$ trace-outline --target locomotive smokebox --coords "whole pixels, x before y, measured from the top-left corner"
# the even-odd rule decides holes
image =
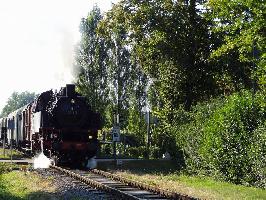
[[[66,96],[72,98],[70,97],[75,97],[76,95],[75,89],[75,85],[73,84],[67,84],[66,87]]]

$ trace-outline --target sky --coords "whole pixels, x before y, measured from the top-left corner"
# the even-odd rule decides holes
[[[57,89],[72,81],[71,70],[74,59],[74,47],[80,39],[79,26],[82,17],[86,17],[89,11],[97,4],[103,12],[108,11],[111,7],[112,3],[118,2],[118,0],[22,0],[0,0],[0,111],[6,104],[7,99],[14,91],[21,92],[26,91],[40,93],[52,89]]]

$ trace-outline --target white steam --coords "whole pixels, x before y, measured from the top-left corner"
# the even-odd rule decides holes
[[[86,167],[89,169],[93,169],[97,167],[97,163],[95,159],[95,156],[89,159]]]
[[[41,169],[45,168],[49,168],[49,167],[51,164],[51,160],[44,155],[42,151],[41,153],[34,158],[34,162],[33,165],[34,169],[43,168]]]
[[[75,45],[76,41],[75,41],[73,33],[63,27],[61,27],[57,29],[59,29],[60,35],[58,39],[60,55],[61,55],[60,61],[60,65],[58,67],[55,77],[57,80],[60,87],[66,84],[70,83],[74,83],[75,79],[77,72],[76,74],[77,68],[76,70],[74,65],[75,57]]]

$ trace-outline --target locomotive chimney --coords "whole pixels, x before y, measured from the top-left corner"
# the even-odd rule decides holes
[[[73,84],[66,84],[66,96],[69,97],[74,97],[76,93],[75,92],[75,85]]]

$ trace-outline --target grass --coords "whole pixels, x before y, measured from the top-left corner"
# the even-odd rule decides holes
[[[184,194],[203,199],[243,199],[266,199],[266,190],[252,187],[248,187],[240,185],[231,184],[231,183],[217,181],[209,177],[197,176],[189,176],[181,174],[175,162],[167,161],[153,161],[134,161],[126,162],[117,170],[114,163],[104,164],[99,164],[100,168],[114,172],[118,175],[131,179],[162,188],[162,189],[169,190]]]
[[[39,177],[37,173],[33,172],[27,172],[25,175],[25,172],[19,171],[9,171],[10,169],[10,165],[6,164],[0,163],[0,199],[7,200],[43,200],[53,200],[57,199],[53,193],[55,192],[56,188],[52,186],[52,181],[48,179],[43,179]]]
[[[174,191],[180,193],[203,199],[266,199],[266,190],[262,189],[231,184],[231,183],[216,181],[210,177],[188,176],[180,174],[176,166],[176,163],[168,161],[158,161],[155,160],[151,161],[132,161],[123,163],[118,170],[114,163],[103,163],[98,167],[107,170],[112,171],[121,176],[139,181],[168,190]],[[40,178],[35,172],[28,172],[25,176],[25,173],[20,171],[10,171],[11,165],[6,163],[0,163],[0,200],[22,200],[26,199],[35,200],[53,200],[60,199],[54,193],[56,189],[52,184],[52,180]],[[84,200],[81,198],[72,198],[78,200]],[[14,164],[12,168],[18,168]]]
[[[11,154],[11,150],[9,149],[5,149],[5,154],[4,156],[4,151],[2,147],[0,149],[0,159],[10,159]],[[12,158],[15,159],[19,159],[24,157],[26,156],[22,155],[24,154],[18,151],[13,149],[12,152]]]
[[[166,190],[169,190],[188,195],[199,198],[206,199],[266,199],[266,191],[262,189],[243,186],[239,185],[235,185],[230,183],[216,181],[210,178],[205,177],[193,177],[181,175],[172,174],[166,175],[152,175],[148,174],[142,175],[131,173],[129,171],[125,172],[116,172],[118,175],[135,180],[136,180],[155,186],[159,187]]]
[[[65,200],[64,195],[63,197],[56,193],[57,189],[53,184],[53,177],[44,178],[39,176],[37,172],[32,171],[26,173],[22,171],[9,171],[13,169],[21,168],[21,165],[16,165],[8,163],[0,163],[0,200]],[[73,196],[66,199],[73,200],[84,200],[88,198],[84,197],[77,197]],[[30,167],[30,164],[25,167]]]

